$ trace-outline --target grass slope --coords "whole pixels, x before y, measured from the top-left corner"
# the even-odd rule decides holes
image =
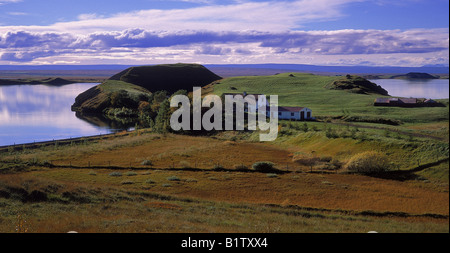
[[[140,96],[146,96],[150,94],[150,92],[144,88],[133,84],[115,80],[107,80],[101,84],[91,88],[84,92],[80,94],[75,98],[75,102],[72,106],[72,110],[75,111],[87,113],[100,113],[106,108],[110,106],[110,98],[113,93],[121,90],[126,91],[129,97],[138,102]]]
[[[372,105],[376,98],[384,96],[377,94],[358,94],[349,92],[345,90],[327,89],[333,82],[342,79],[342,77],[330,76],[320,76],[311,74],[297,73],[285,73],[281,74],[268,76],[256,76],[236,77],[226,78],[215,83],[213,87],[213,93],[219,95],[226,93],[237,93],[241,92],[254,93],[260,93],[268,95],[278,95],[278,101],[280,106],[298,106],[311,108],[313,112],[313,116],[326,117],[346,117],[353,121],[363,121],[372,122],[378,119],[388,119],[402,123],[418,123],[441,122],[448,122],[449,118],[448,107],[434,108],[410,108],[388,107],[376,107]],[[448,99],[444,100],[440,100],[448,106]]]

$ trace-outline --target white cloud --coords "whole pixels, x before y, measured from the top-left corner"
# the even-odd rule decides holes
[[[0,34],[0,61],[9,62],[35,63],[50,62],[75,62],[97,61],[97,63],[121,63],[165,61],[179,61],[232,62],[237,63],[253,61],[279,62],[283,60],[298,63],[312,63],[304,62],[309,57],[326,63],[337,62],[341,64],[350,64],[355,61],[366,64],[381,64],[387,62],[406,65],[419,65],[439,63],[448,64],[448,29],[417,29],[404,31],[396,30],[347,30],[325,31],[296,31],[276,32],[244,31],[233,32],[199,31],[150,31],[142,29],[129,29],[119,32],[99,32],[81,35],[65,33],[54,33],[46,32],[42,33],[21,31]],[[387,59],[387,55],[400,60]]]
[[[0,0],[0,5],[10,3],[15,3],[23,1],[21,0]]]
[[[89,33],[103,31],[119,31],[137,27],[149,30],[157,30],[174,31],[208,29],[206,30],[223,31],[259,30],[266,31],[283,31],[300,27],[304,24],[313,21],[333,20],[343,15],[341,9],[348,3],[362,1],[360,0],[301,0],[299,1],[240,2],[224,5],[216,4],[183,9],[157,10],[159,9],[141,10],[117,14],[107,17],[99,17],[94,14],[83,14],[79,16],[79,20],[67,22],[59,22],[49,26],[27,26],[28,30],[37,31],[46,31],[80,33]],[[0,27],[0,31],[10,30],[19,30],[25,27],[10,27]]]
[[[9,12],[6,14],[13,16],[25,16],[30,14],[23,12],[22,12]]]
[[[380,64],[390,64],[417,65],[441,63],[448,64],[449,29],[369,30],[301,31],[301,27],[309,22],[333,20],[343,16],[343,9],[347,4],[369,0],[301,0],[297,1],[267,1],[263,2],[235,1],[231,4],[214,4],[186,9],[158,10],[141,10],[113,15],[106,17],[91,13],[80,14],[77,21],[60,22],[47,26],[0,26],[0,63],[24,63],[80,62],[88,64],[103,63],[145,63],[179,61],[190,61],[212,63],[220,62],[227,63],[257,62],[330,63],[351,64],[362,63],[375,65]],[[205,0],[186,0],[199,3]]]

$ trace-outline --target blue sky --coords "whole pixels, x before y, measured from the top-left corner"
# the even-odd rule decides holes
[[[0,64],[145,64],[178,62],[219,63],[293,63],[327,65],[416,66],[438,64],[448,65],[449,19],[449,0],[300,0],[296,1],[238,0],[219,1],[213,0],[175,0],[171,1],[153,0],[102,0],[98,1],[88,0],[69,1],[63,0],[0,0]]]

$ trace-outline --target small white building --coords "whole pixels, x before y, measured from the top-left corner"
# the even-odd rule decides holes
[[[314,119],[312,116],[312,110],[306,107],[294,107],[278,106],[278,119],[285,120],[310,120]],[[255,99],[256,104],[252,104],[244,103],[244,111],[249,113],[253,113],[258,112],[259,108],[266,107],[266,113],[267,117],[270,117],[270,107],[269,102],[264,94],[248,94],[245,92],[241,94],[231,93],[224,93],[223,96],[228,95],[242,95],[244,99],[247,95],[252,95]],[[272,112],[272,117],[277,116],[273,114],[276,112]]]
[[[285,120],[301,120],[299,121],[306,120],[310,120],[314,119],[312,116],[312,110],[306,107],[293,107],[279,106],[278,109],[278,119]],[[269,108],[267,108],[267,117],[269,117]],[[272,113],[272,117],[275,117],[275,112],[270,112]]]

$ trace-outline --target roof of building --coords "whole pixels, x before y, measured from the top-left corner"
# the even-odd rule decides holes
[[[397,102],[409,104],[413,104],[417,103],[417,98],[377,98],[375,101],[375,103],[384,103]]]
[[[293,107],[279,106],[278,109],[278,111],[282,111],[295,112],[303,110],[306,107]]]

